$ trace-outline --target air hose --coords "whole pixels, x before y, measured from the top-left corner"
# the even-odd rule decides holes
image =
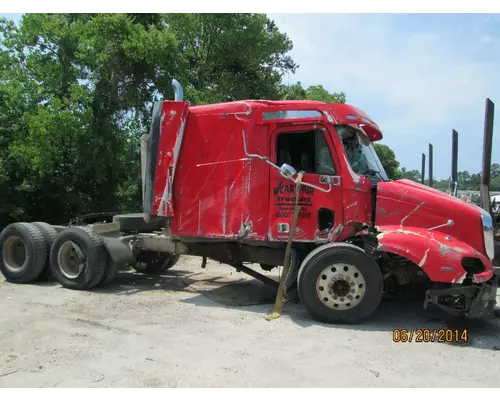
[[[301,182],[303,176],[303,172],[299,172],[296,180],[295,181],[295,205],[291,228],[289,234],[288,241],[285,253],[284,264],[283,270],[280,279],[275,302],[273,313],[265,318],[270,321],[279,317],[284,307],[284,301],[285,283],[289,273],[291,264],[291,253],[293,240],[298,220],[300,207],[299,202]]]

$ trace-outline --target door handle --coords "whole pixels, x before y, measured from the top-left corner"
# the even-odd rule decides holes
[[[341,177],[339,176],[321,175],[319,178],[319,183],[322,184],[333,186],[340,186],[341,182]]]

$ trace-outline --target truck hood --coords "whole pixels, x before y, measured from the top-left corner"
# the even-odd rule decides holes
[[[396,229],[401,230],[423,229],[425,230],[446,224],[450,220],[454,221],[452,226],[447,225],[434,230],[444,234],[449,235],[469,245],[481,253],[485,253],[480,209],[476,206],[440,191],[406,179],[387,182],[378,183],[377,190],[375,224],[380,231],[387,229],[392,230]]]

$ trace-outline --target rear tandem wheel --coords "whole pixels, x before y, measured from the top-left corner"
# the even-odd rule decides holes
[[[57,236],[57,231],[54,227],[47,223],[43,222],[34,222],[31,224],[38,228],[42,235],[44,239],[47,251],[46,261],[45,262],[45,266],[41,274],[38,279],[44,281],[49,280],[53,278],[52,271],[50,265],[50,250],[54,241]]]
[[[42,273],[46,264],[47,252],[46,244],[43,236],[39,229],[32,224],[21,222],[8,225],[0,234],[0,270],[7,280],[14,283],[27,283],[36,280]]]
[[[60,232],[53,243],[50,254],[50,259],[52,271],[55,279],[63,286],[70,289],[85,290],[91,289],[105,280],[108,260],[107,251],[103,239],[89,228],[85,227],[70,227]]]

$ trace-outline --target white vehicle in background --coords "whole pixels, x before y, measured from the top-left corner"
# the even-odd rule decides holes
[[[497,214],[498,213],[500,212],[500,195],[493,195],[495,196],[491,196],[491,204],[493,213]]]

